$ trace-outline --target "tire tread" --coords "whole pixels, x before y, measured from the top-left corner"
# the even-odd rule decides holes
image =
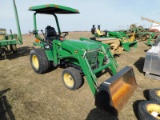
[[[44,73],[48,71],[50,67],[50,61],[48,61],[46,54],[44,50],[45,49],[39,48],[37,48],[33,50],[30,52],[30,62],[32,66],[32,68],[33,68],[35,72],[40,74]],[[39,61],[39,68],[37,71],[32,64],[32,55],[36,55]]]
[[[69,67],[65,69],[62,73],[62,80],[65,85],[63,78],[63,76],[65,72],[71,74],[74,80],[75,84],[73,87],[74,88],[69,88],[66,84],[65,86],[70,89],[73,90],[79,89],[82,85],[83,84],[83,80],[79,70],[73,67]]]

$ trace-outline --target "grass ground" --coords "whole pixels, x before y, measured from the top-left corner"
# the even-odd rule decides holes
[[[18,46],[18,53],[9,55],[6,60],[0,60],[0,109],[0,118],[3,120],[9,120],[7,119],[16,120],[107,120],[137,120],[135,112],[137,105],[140,101],[145,100],[144,94],[147,89],[155,88],[160,86],[160,81],[147,78],[142,71],[145,57],[145,51],[151,47],[146,46],[143,42],[139,42],[137,49],[132,48],[129,53],[124,51],[119,57],[115,57],[119,65],[119,70],[126,66],[132,66],[134,70],[136,79],[137,81],[138,87],[132,96],[122,109],[118,114],[118,116],[112,116],[108,113],[104,112],[94,106],[94,98],[86,82],[84,84],[81,88],[75,91],[68,90],[63,84],[61,80],[61,73],[63,70],[62,68],[58,68],[45,74],[37,74],[32,70],[29,59],[29,53],[33,48],[32,42],[34,41],[34,36],[23,35],[24,43],[22,46]],[[92,35],[87,32],[73,32],[69,34],[69,38],[73,38],[78,39],[80,36],[85,37],[89,37]],[[108,73],[100,78],[104,80],[110,77]]]

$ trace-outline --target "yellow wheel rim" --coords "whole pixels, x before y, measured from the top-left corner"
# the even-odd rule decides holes
[[[38,59],[36,55],[33,55],[32,58],[32,62],[34,67],[37,69],[39,68],[39,63]]]
[[[74,83],[74,81],[71,75],[67,73],[64,74],[64,79],[63,77],[65,84],[69,87],[73,87]]]
[[[157,92],[156,90],[156,94],[160,97],[160,90],[158,90]]]
[[[158,116],[155,117],[159,120],[160,120],[160,115],[159,117],[160,113],[160,105],[156,104],[150,104],[148,105],[147,106],[147,111],[151,114],[154,112],[158,113]]]

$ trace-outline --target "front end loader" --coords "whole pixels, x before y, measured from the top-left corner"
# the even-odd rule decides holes
[[[117,110],[121,110],[126,101],[130,98],[134,91],[137,85],[133,70],[131,67],[127,66],[121,70],[115,75],[108,79],[104,82],[100,84],[100,85],[97,89],[97,93],[95,98],[95,102],[96,106],[97,106],[107,111],[111,111],[116,112]]]
[[[62,81],[67,88],[71,90],[75,90],[80,88],[84,81],[83,77],[85,77],[87,82],[96,101],[96,105],[101,108],[107,110],[111,106],[117,110],[119,110],[118,103],[121,107],[125,103],[126,99],[123,99],[127,96],[131,95],[132,91],[134,91],[136,87],[136,82],[134,77],[134,73],[131,67],[124,68],[124,69],[117,73],[117,68],[118,66],[116,61],[110,51],[109,45],[100,42],[83,39],[80,40],[66,39],[66,35],[68,35],[68,32],[61,32],[57,16],[56,14],[76,14],[80,12],[75,9],[68,7],[59,5],[51,4],[35,6],[29,8],[30,11],[35,11],[33,16],[34,20],[34,28],[33,33],[35,36],[35,42],[32,44],[41,48],[37,48],[37,47],[30,52],[30,62],[33,69],[36,73],[40,74],[45,73],[52,67],[58,68],[56,67],[62,66],[65,68],[62,73]],[[57,27],[58,32],[55,31],[54,27],[48,26],[45,28],[44,39],[38,34],[36,18],[36,14],[46,14],[53,15],[55,19]],[[101,84],[98,83],[98,77],[103,73],[108,72],[115,76],[112,77]],[[103,106],[100,100],[104,98],[103,97],[107,97],[111,101],[105,101],[106,108],[100,107]],[[108,94],[106,96],[106,91]]]

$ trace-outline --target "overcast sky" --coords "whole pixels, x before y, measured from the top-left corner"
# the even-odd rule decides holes
[[[55,4],[62,5],[74,8],[79,10],[81,14],[63,15],[58,15],[59,20],[61,28],[61,31],[89,31],[94,23],[97,27],[97,25],[101,25],[101,29],[104,30],[115,30],[128,28],[129,25],[135,23],[139,26],[139,25],[143,25],[144,27],[148,27],[152,24],[150,22],[144,21],[141,20],[141,16],[156,20],[156,21],[160,21],[160,0],[15,0],[16,2],[17,7],[20,21],[21,29],[22,33],[27,33],[30,31],[28,30],[33,30],[33,14],[34,12],[28,10],[30,6],[40,5],[47,4]],[[0,0],[0,28],[6,28],[8,33],[9,29],[12,29],[13,33],[17,33],[16,24],[14,15],[13,6],[12,0]],[[54,20],[51,16],[45,15],[39,15],[37,19],[38,23],[38,28],[39,30],[43,29],[44,30],[47,25],[55,26],[55,22]]]

